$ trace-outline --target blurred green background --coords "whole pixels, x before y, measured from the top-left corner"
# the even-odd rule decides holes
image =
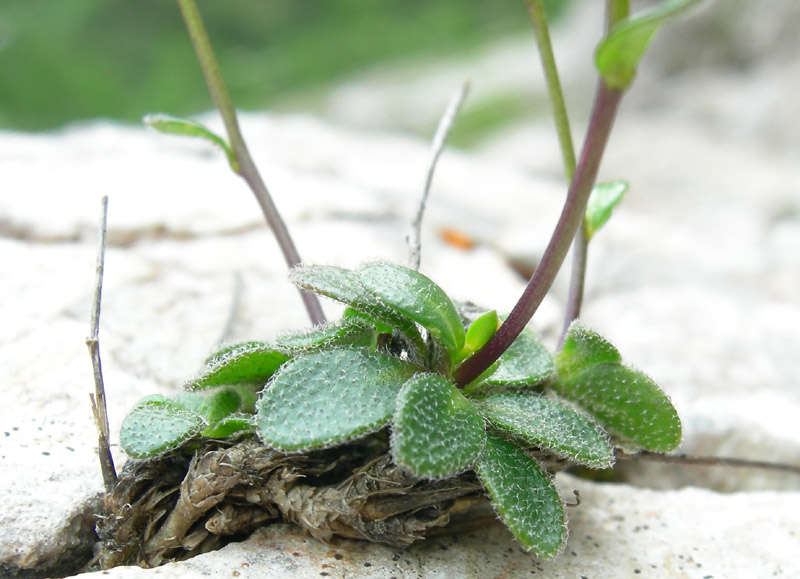
[[[532,34],[524,3],[520,0],[335,0],[203,0],[198,1],[235,104],[242,110],[302,110],[302,105],[338,83],[359,73],[400,62],[422,62],[475,54],[492,42],[515,35]],[[33,131],[53,129],[73,121],[101,117],[133,122],[153,111],[187,116],[209,110],[212,106],[175,3],[169,0],[0,0],[0,128]],[[553,18],[563,10],[566,0],[552,0],[546,4]]]

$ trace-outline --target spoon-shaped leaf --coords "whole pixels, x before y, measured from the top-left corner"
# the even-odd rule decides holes
[[[123,421],[120,433],[121,446],[131,458],[144,458],[151,457],[176,448],[199,433],[207,424],[199,414],[182,408],[166,398],[147,397],[148,399],[138,402]]]
[[[365,264],[359,269],[360,279],[365,288],[382,302],[402,316],[422,325],[444,344],[450,355],[451,361],[455,360],[465,343],[465,332],[456,308],[443,290],[427,277],[411,269],[387,262]]]
[[[204,139],[221,148],[226,155],[229,163],[234,172],[239,173],[240,170],[238,162],[228,142],[223,138],[216,134],[200,123],[189,119],[179,118],[164,114],[151,114],[143,118],[144,123],[163,133]]]
[[[644,449],[656,452],[669,452],[678,447],[681,441],[682,432],[680,419],[669,399],[653,380],[643,373],[623,365],[603,363],[593,366],[567,379],[554,381],[551,386],[560,395],[575,402],[595,417],[602,426],[611,434]]]
[[[620,201],[629,188],[628,182],[622,181],[610,181],[612,182],[599,183],[594,187],[589,197],[584,222],[587,240],[592,238],[597,231],[607,222],[611,215],[613,210]]]
[[[391,446],[393,457],[396,463],[418,476],[429,478],[442,478],[457,474],[472,466],[485,441],[485,433],[483,419],[475,406],[449,381],[437,374],[426,373],[416,375],[404,385],[398,397],[393,426]]]
[[[289,356],[277,350],[271,345],[261,342],[247,342],[226,347],[209,358],[205,366],[196,377],[189,381],[184,387],[190,390],[194,390],[224,385],[232,385],[253,383],[264,384],[284,362],[288,360]]]
[[[680,443],[682,434],[681,424],[677,412],[666,395],[651,378],[639,371],[622,365],[619,352],[606,340],[576,320],[569,328],[563,348],[556,357],[557,380],[552,381],[551,386],[559,395],[576,403],[595,417],[609,433],[639,447],[656,452],[667,452],[675,449]]]
[[[596,67],[609,87],[618,90],[626,90],[633,80],[638,65],[651,41],[661,26],[699,2],[701,0],[666,0],[652,8],[622,20],[615,25],[608,35],[599,45],[595,54]]]
[[[333,349],[297,356],[283,366],[275,375],[263,392],[256,409],[257,432],[263,441],[274,448],[285,451],[302,451],[314,448],[333,446],[378,430],[388,422],[394,409],[396,397],[402,385],[419,368],[393,357],[361,350]]]
[[[549,476],[538,464],[515,445],[491,433],[487,433],[486,443],[476,465],[476,472],[491,499],[493,506],[501,519],[508,527],[523,547],[540,557],[549,559],[555,557],[564,546],[567,536],[566,520],[563,504]]]
[[[556,455],[593,468],[610,468],[614,461],[613,451],[604,435],[590,420],[564,405],[533,391],[517,391],[497,392],[476,401],[479,409],[490,424],[495,428],[529,445],[553,452]]]

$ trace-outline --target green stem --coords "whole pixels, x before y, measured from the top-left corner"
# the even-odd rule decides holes
[[[455,370],[455,383],[462,387],[476,378],[501,356],[525,327],[549,290],[565,258],[572,240],[583,219],[589,195],[595,183],[599,167],[622,96],[622,92],[610,89],[601,81],[596,94],[591,117],[580,159],[568,191],[564,207],[549,243],[539,264],[519,300],[506,320],[485,346]]]
[[[533,27],[534,32],[546,81],[548,92],[560,145],[567,183],[571,182],[576,169],[576,158],[566,106],[552,47],[545,11],[541,0],[525,0]]]
[[[240,130],[235,110],[222,76],[201,17],[194,0],[177,0],[181,12],[213,101],[222,118],[231,147],[239,165],[239,174],[252,190],[289,266],[294,267],[300,265],[301,260],[284,221],[281,217],[264,182],[253,161]],[[318,299],[314,294],[300,290],[305,307],[313,324],[325,323],[325,317]]]
[[[570,284],[563,326],[557,349],[562,347],[571,323],[579,317],[583,300],[588,256],[588,239],[584,224],[578,230],[572,246],[573,256]],[[630,11],[629,0],[606,0],[606,35],[621,20],[627,17]]]

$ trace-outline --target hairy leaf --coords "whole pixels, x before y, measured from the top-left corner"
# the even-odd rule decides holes
[[[412,320],[381,301],[377,296],[366,290],[357,272],[334,266],[315,265],[293,268],[290,274],[290,279],[299,287],[330,298],[348,305],[357,310],[391,326],[405,333],[412,340],[420,352],[424,349],[424,345],[417,329]]]
[[[613,181],[604,183],[598,183],[591,192],[585,214],[584,223],[587,239],[591,239],[594,235],[610,218],[613,210],[620,201],[629,188],[628,182],[623,181]]]
[[[566,543],[567,533],[564,506],[548,474],[532,459],[513,444],[491,433],[487,433],[486,443],[477,462],[476,471],[489,496],[496,511],[523,547],[540,557],[548,559],[555,557]]]
[[[604,428],[611,434],[644,449],[657,452],[669,452],[678,447],[681,441],[682,432],[680,419],[669,399],[653,380],[641,372],[618,364],[600,363],[568,378],[555,380],[551,387],[561,396],[576,403],[593,415]]]
[[[587,418],[562,404],[533,391],[510,391],[494,393],[478,400],[477,404],[484,417],[495,428],[529,445],[553,452],[557,456],[594,468],[610,468],[614,461],[613,450],[602,432]]]
[[[123,421],[120,433],[121,446],[131,458],[148,458],[176,448],[186,441],[196,436],[207,424],[199,414],[182,408],[166,398],[156,399],[152,398],[148,401],[142,401],[136,405]]]
[[[361,350],[335,349],[297,356],[279,370],[263,392],[256,409],[257,433],[266,444],[283,451],[300,451],[339,444],[377,430],[388,422],[394,409],[395,399],[402,385],[418,368],[393,357]]]
[[[416,375],[404,385],[398,397],[394,420],[391,445],[393,457],[396,463],[418,476],[429,478],[441,478],[454,475],[467,469],[473,464],[485,440],[485,435],[483,419],[474,405],[450,382],[439,375],[426,373]]]
[[[487,379],[487,383],[493,385],[511,385],[516,386],[537,385],[548,379],[553,374],[553,359],[534,331],[526,327],[499,359],[500,364],[497,370]]]
[[[624,19],[616,24],[605,39],[599,45],[595,54],[595,63],[597,68],[607,85],[612,89],[621,90],[627,89],[633,80],[639,63],[653,38],[661,26],[699,2],[701,0],[665,0],[657,5],[640,13]]]
[[[598,363],[621,363],[621,356],[616,348],[600,335],[584,326],[579,320],[575,320],[569,327],[565,341],[561,350],[556,356],[555,364],[559,377],[565,378]]]
[[[221,148],[226,155],[229,163],[234,172],[239,173],[240,170],[238,162],[230,146],[226,140],[213,132],[202,124],[189,119],[179,118],[164,114],[151,114],[143,118],[144,123],[163,133],[184,136],[200,138],[204,139]]]
[[[205,366],[196,377],[189,381],[184,387],[191,390],[203,389],[215,386],[245,384],[264,384],[281,365],[288,360],[289,356],[277,350],[271,345],[261,342],[246,342],[228,346],[210,357]]]
[[[350,318],[337,324],[329,324],[309,330],[282,335],[275,340],[274,348],[288,355],[293,355],[307,351],[340,346],[363,347],[374,347],[376,336],[375,326],[368,324],[366,319]]]
[[[390,263],[380,262],[363,265],[359,271],[361,281],[365,288],[382,302],[402,316],[422,325],[444,344],[453,362],[464,346],[465,334],[460,317],[452,302],[442,289],[427,277],[411,269]]]

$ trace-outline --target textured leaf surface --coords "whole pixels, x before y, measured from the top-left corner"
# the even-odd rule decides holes
[[[475,406],[451,383],[440,375],[427,373],[417,375],[405,384],[397,399],[397,407],[394,418],[391,448],[395,462],[419,477],[440,478],[457,474],[472,466],[485,440],[485,433],[483,419]]]
[[[182,408],[166,399],[151,400],[136,405],[123,421],[120,433],[121,445],[128,455],[134,458],[144,458],[154,456],[173,449],[197,435],[207,425],[199,414]]]
[[[396,396],[404,382],[419,369],[398,359],[386,355],[356,350],[341,349],[324,351],[298,356],[283,366],[265,389],[257,406],[257,430],[263,442],[277,449],[288,451],[300,451],[318,447],[332,446],[377,430],[388,422],[394,409]]]
[[[393,327],[406,333],[415,343],[421,351],[423,343],[418,331],[411,320],[383,302],[372,293],[366,290],[357,272],[334,266],[317,265],[293,268],[290,274],[290,279],[299,287],[330,298],[348,305],[357,310],[388,324]]]
[[[535,392],[527,391],[511,391],[492,394],[478,401],[478,407],[484,416],[493,427],[529,445],[548,450],[561,457],[594,468],[610,468],[614,462],[613,451],[606,438],[602,433],[590,420],[564,405]]]
[[[311,330],[282,335],[275,340],[274,348],[288,355],[293,355],[308,351],[339,346],[364,347],[371,347],[375,345],[376,333],[375,327],[368,324],[367,319],[351,318],[336,324],[330,324]]]
[[[598,363],[621,363],[621,356],[617,349],[604,338],[595,332],[585,327],[579,320],[575,320],[570,326],[562,349],[556,356],[556,369],[560,377],[568,377]]]
[[[225,153],[232,169],[237,173],[239,172],[239,165],[233,152],[227,141],[200,123],[189,119],[179,118],[164,114],[152,114],[144,117],[143,121],[148,125],[163,133],[184,136],[200,138],[204,139],[221,148]]]
[[[550,478],[537,463],[513,444],[491,433],[487,433],[487,439],[476,465],[476,471],[489,496],[498,515],[525,548],[540,557],[549,559],[555,557],[564,546],[567,536],[564,506]]]
[[[246,342],[229,346],[212,356],[198,375],[185,385],[186,389],[195,390],[216,386],[257,383],[264,384],[281,365],[288,360],[289,356],[276,350],[268,344],[260,342]]]
[[[631,83],[636,73],[637,67],[654,36],[662,25],[698,3],[701,0],[665,0],[652,8],[625,19],[616,24],[607,37],[601,42],[596,51],[595,58],[596,66],[607,85],[612,89],[625,90]]]
[[[499,359],[500,364],[497,370],[487,379],[487,383],[494,385],[500,384],[517,386],[536,385],[547,379],[552,375],[554,366],[552,357],[533,330],[525,328]]]
[[[653,380],[641,372],[621,365],[600,363],[567,379],[553,381],[552,387],[558,394],[577,403],[595,417],[609,433],[644,449],[657,452],[669,452],[678,447],[681,441],[682,432],[680,419],[669,399]]]
[[[381,262],[363,265],[359,271],[361,283],[382,302],[402,316],[422,325],[444,344],[450,355],[451,360],[455,360],[465,343],[465,334],[460,317],[452,302],[442,289],[427,277],[413,270],[394,264]]]
[[[629,188],[628,182],[623,181],[611,181],[613,182],[599,183],[593,188],[589,198],[584,221],[587,239],[591,239],[594,235],[610,218],[613,210],[620,201]]]

